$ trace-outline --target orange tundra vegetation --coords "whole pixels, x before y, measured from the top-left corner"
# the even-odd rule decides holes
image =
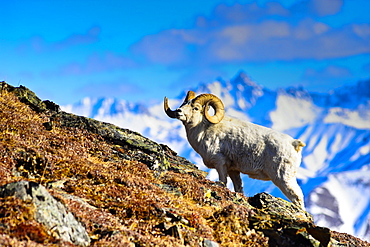
[[[85,228],[90,239],[89,246],[324,246],[330,244],[334,246],[366,246],[367,243],[348,235],[337,233],[315,225],[310,215],[288,202],[264,193],[249,198],[237,193],[232,192],[219,183],[207,180],[205,173],[164,145],[158,144],[134,132],[109,124],[63,112],[54,102],[40,100],[33,92],[24,87],[13,87],[0,81],[0,187],[18,181],[30,181],[46,187],[49,193],[66,207]],[[20,200],[14,196],[0,197],[0,246],[74,246],[78,244],[61,239],[35,218],[35,205],[29,201]]]

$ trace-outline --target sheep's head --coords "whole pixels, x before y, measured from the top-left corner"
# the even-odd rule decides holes
[[[167,115],[172,118],[176,118],[182,121],[185,125],[195,126],[202,122],[205,118],[209,122],[213,124],[219,123],[223,119],[224,115],[224,106],[222,102],[219,98],[214,95],[210,94],[202,94],[198,96],[192,91],[189,91],[184,101],[181,106],[174,111],[170,109],[168,105],[168,100],[166,96],[164,99],[164,109]],[[215,114],[211,116],[208,111],[209,107],[213,107]]]

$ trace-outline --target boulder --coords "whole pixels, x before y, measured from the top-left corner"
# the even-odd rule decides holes
[[[80,222],[78,222],[72,213],[68,212],[63,204],[59,202],[47,191],[45,187],[35,182],[23,181],[19,181],[8,184],[4,186],[0,187],[0,197],[5,197],[14,196],[24,201],[32,202],[36,210],[34,216],[35,220],[43,225],[48,233],[54,237],[67,241],[80,246],[88,246],[90,243],[90,239],[85,229]]]

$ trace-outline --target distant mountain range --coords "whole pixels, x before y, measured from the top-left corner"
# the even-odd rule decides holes
[[[302,140],[308,145],[303,150],[303,161],[298,173],[299,182],[305,195],[307,210],[314,216],[316,224],[352,234],[366,240],[370,241],[370,80],[360,81],[355,86],[338,88],[326,93],[314,93],[301,88],[290,87],[285,89],[271,90],[254,83],[243,71],[230,80],[219,79],[211,83],[199,85],[195,88],[188,88],[198,93],[211,93],[220,97],[225,105],[226,114],[272,128],[286,133]],[[152,105],[137,104],[123,100],[108,98],[85,98],[80,102],[62,107],[65,111],[107,122],[136,131],[157,142],[166,144],[183,156],[198,165],[200,169],[208,171],[210,180],[217,180],[218,176],[216,170],[209,170],[204,166],[200,157],[191,148],[186,139],[185,131],[180,121],[168,118],[163,110],[163,102]],[[283,194],[270,182],[265,182],[251,179],[243,175],[244,192],[248,197],[264,191],[280,197],[285,198]],[[174,108],[180,105],[185,97],[186,91],[182,91],[176,99],[170,99],[170,105]],[[232,183],[227,184],[232,189]]]

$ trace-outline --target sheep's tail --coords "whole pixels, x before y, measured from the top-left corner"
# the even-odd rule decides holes
[[[295,139],[292,143],[293,146],[296,151],[298,152],[302,150],[302,147],[306,146],[306,144],[300,140],[299,139]]]

